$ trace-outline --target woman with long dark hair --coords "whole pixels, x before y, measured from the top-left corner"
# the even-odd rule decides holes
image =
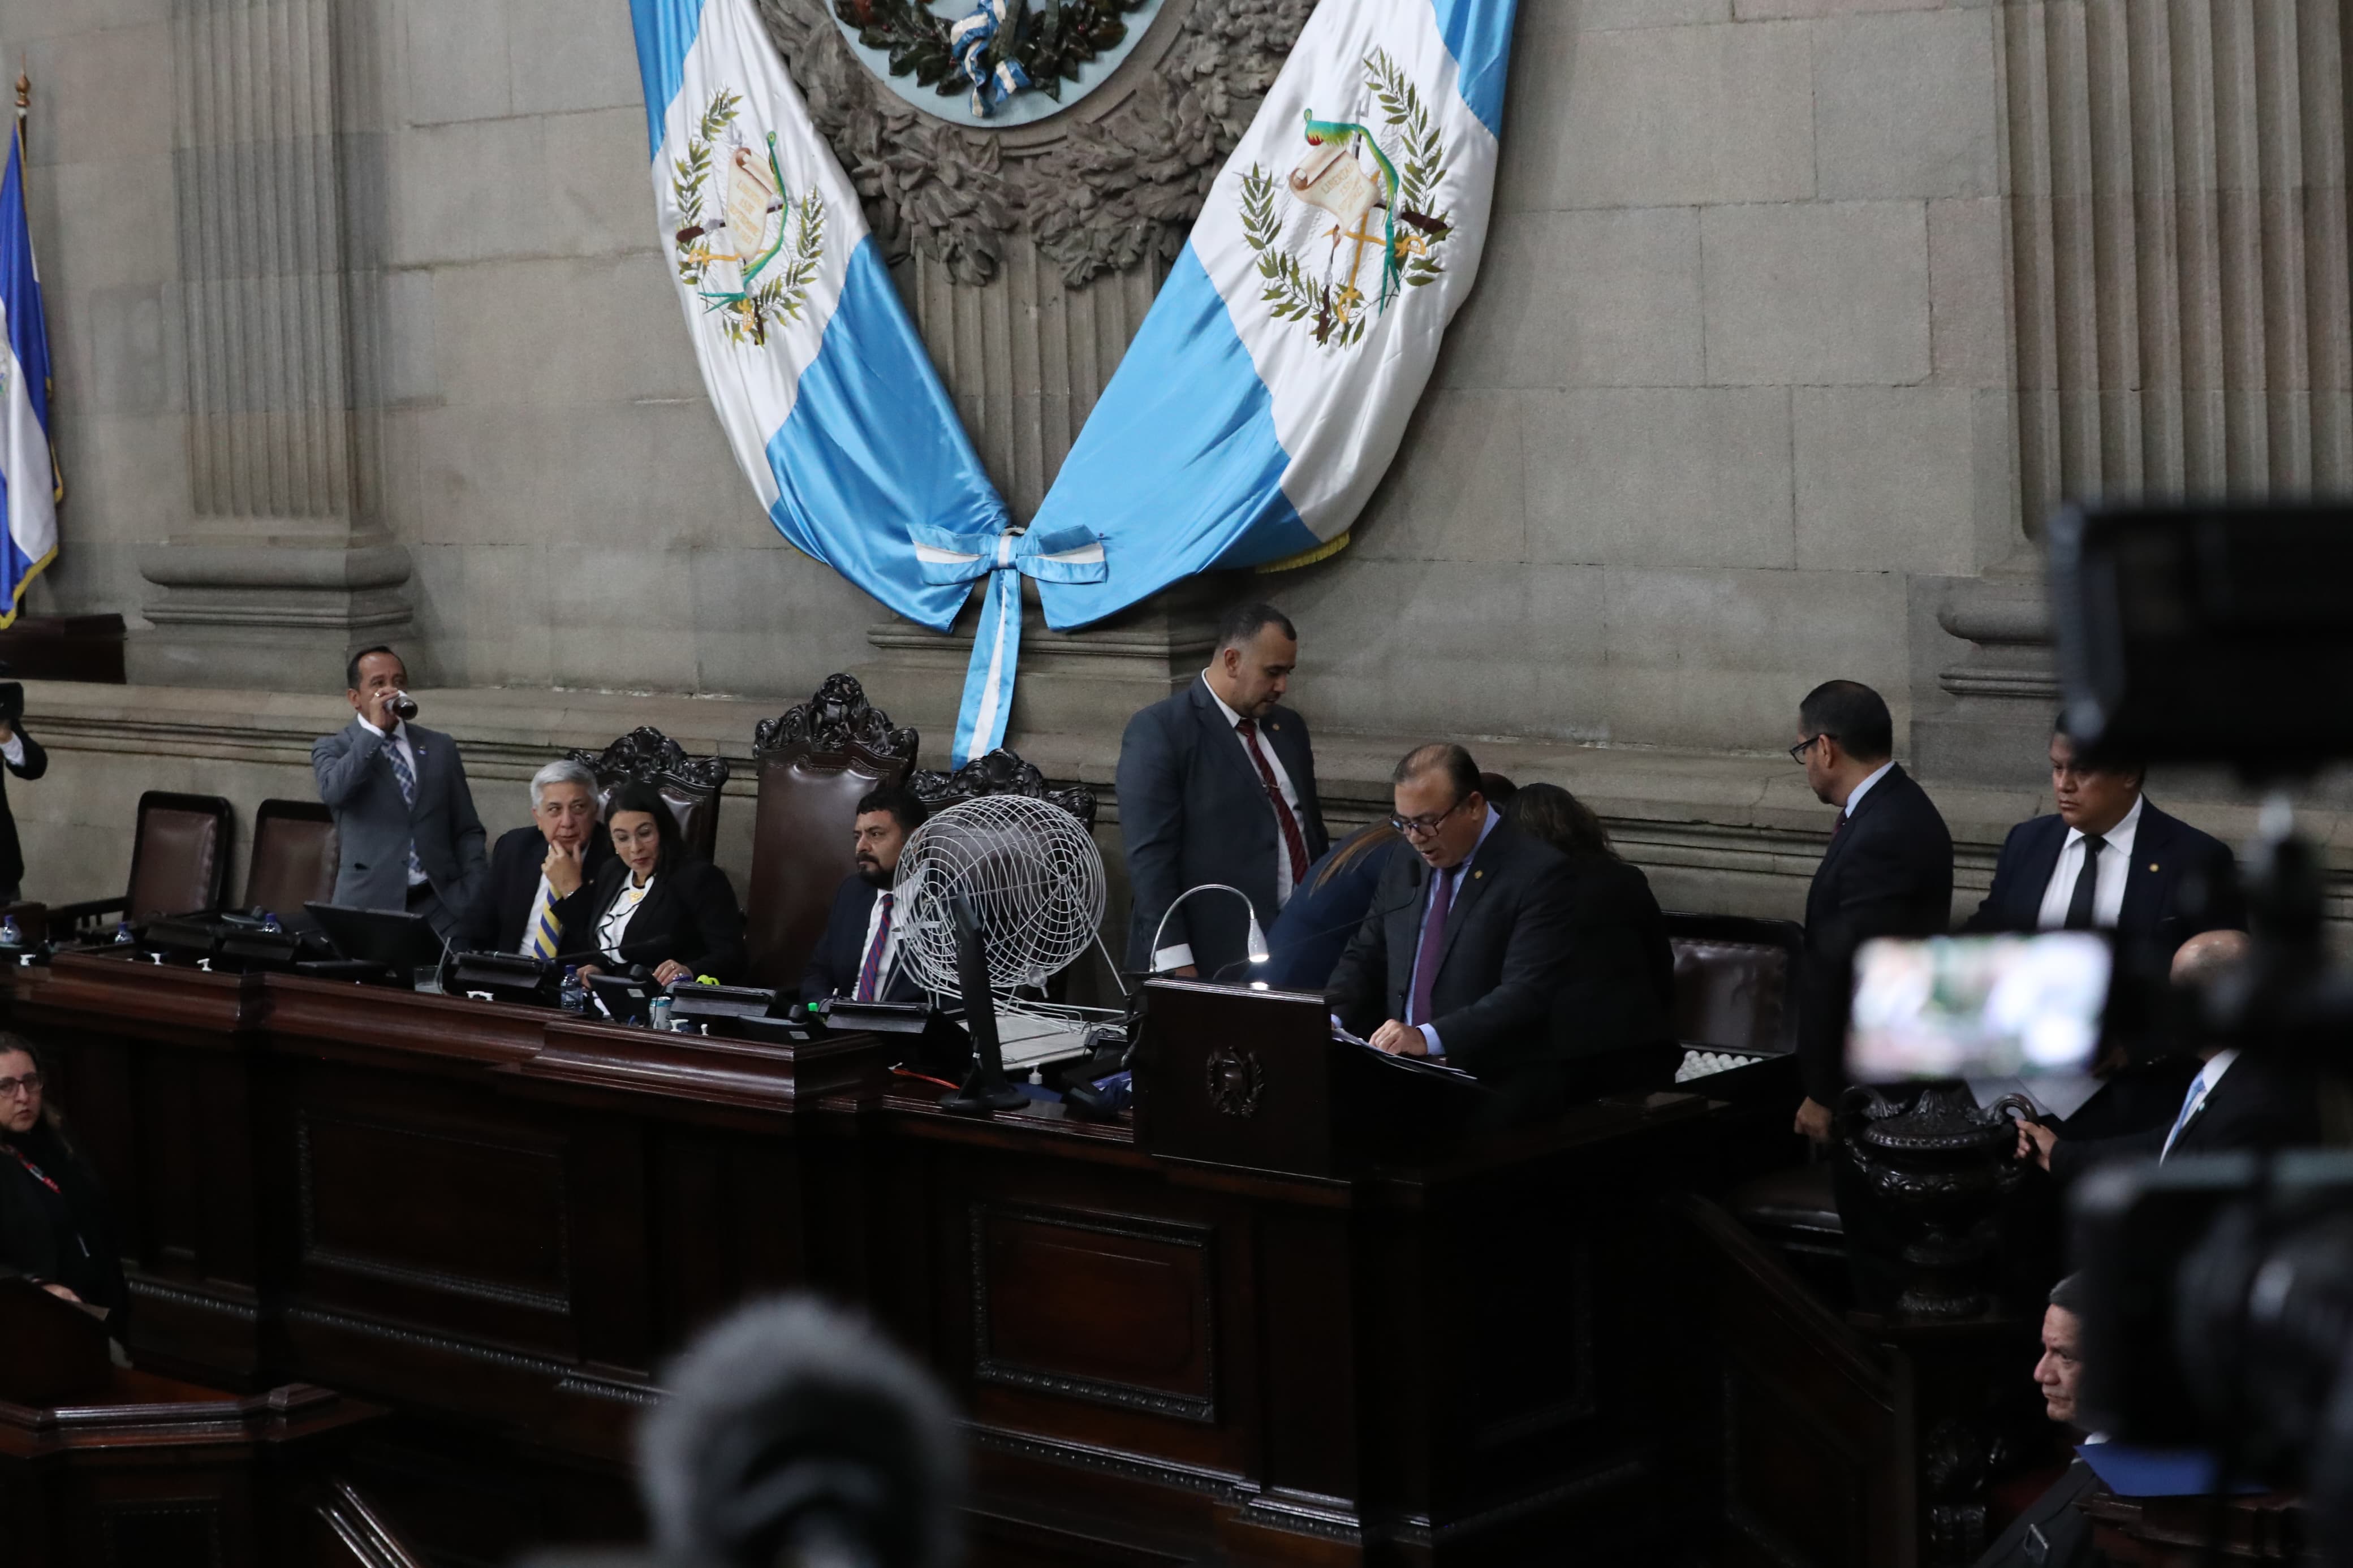
[[[1523,785],[1504,809],[1505,821],[1557,849],[1567,859],[1573,916],[1571,964],[1553,1016],[1557,1054],[1568,1067],[1559,1091],[1564,1099],[1671,1085],[1682,1055],[1672,1037],[1673,960],[1662,913],[1642,870],[1620,858],[1597,814],[1558,785],[1539,783]]]
[[[19,1037],[0,1031],[0,1275],[14,1274],[29,1279],[55,1295],[103,1311],[111,1334],[121,1339],[128,1294],[100,1185],[69,1140],[35,1047]]]
[[[644,965],[660,985],[707,974],[723,984],[737,979],[745,961],[744,916],[723,875],[688,847],[677,816],[655,787],[632,783],[615,794],[607,811],[607,825],[617,857],[598,873],[588,906],[596,911],[588,928],[598,959],[580,968],[583,975]]]

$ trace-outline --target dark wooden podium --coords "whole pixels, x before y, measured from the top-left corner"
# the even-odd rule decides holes
[[[246,1398],[112,1364],[105,1329],[92,1315],[18,1277],[0,1283],[0,1563],[14,1568],[77,1568],[83,1564],[304,1564],[322,1560],[306,1542],[321,1487],[319,1466],[339,1449],[343,1434],[383,1413],[321,1388],[293,1384]]]
[[[1489,1092],[1463,1076],[1332,1039],[1328,1010],[1322,995],[1191,981],[1153,980],[1145,987],[1134,1073],[1134,1119],[1137,1146],[1162,1157],[1314,1176],[1336,1176],[1406,1154],[1462,1130],[1483,1110]]]

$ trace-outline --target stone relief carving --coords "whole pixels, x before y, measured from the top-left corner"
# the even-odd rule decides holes
[[[921,113],[873,78],[822,10],[823,0],[759,0],[761,13],[825,136],[860,192],[870,226],[891,262],[919,252],[943,264],[957,283],[986,284],[997,275],[1007,237],[1025,231],[1074,289],[1100,274],[1176,255],[1225,157],[1240,139],[1314,8],[1314,0],[1198,0],[1165,5],[1127,75],[1089,100],[1088,110],[1005,132],[965,129]]]

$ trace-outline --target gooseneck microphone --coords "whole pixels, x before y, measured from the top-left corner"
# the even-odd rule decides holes
[[[1376,910],[1368,909],[1364,915],[1303,933],[1295,940],[1301,942],[1309,941],[1343,930],[1353,930],[1377,915],[1380,918],[1410,907],[1425,896],[1425,886],[1417,886],[1406,900]],[[1222,966],[1209,978],[1214,982],[1224,980],[1230,972],[1261,962],[1246,956]]]
[[[699,1568],[948,1568],[959,1556],[955,1520],[963,1483],[962,1449],[947,1402],[930,1378],[864,1322],[808,1298],[784,1298],[745,1308],[704,1334],[667,1373],[670,1396],[639,1428],[640,1480],[661,1560]]]

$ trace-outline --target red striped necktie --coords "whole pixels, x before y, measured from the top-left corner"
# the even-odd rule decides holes
[[[1303,833],[1295,816],[1282,794],[1271,766],[1260,743],[1254,720],[1245,716],[1238,721],[1236,728],[1255,764],[1278,822],[1291,865],[1293,888],[1296,889],[1304,879],[1310,865]]]

